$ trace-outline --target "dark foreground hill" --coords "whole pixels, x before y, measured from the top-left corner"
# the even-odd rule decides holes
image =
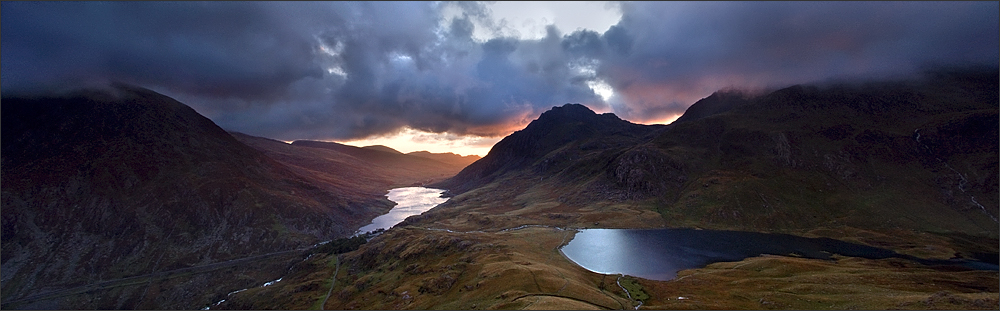
[[[228,273],[221,270],[231,260],[308,247],[320,241],[347,236],[393,205],[383,196],[398,176],[409,183],[451,176],[461,168],[440,163],[412,174],[383,174],[390,169],[340,153],[309,153],[316,148],[296,147],[277,141],[237,134],[231,135],[189,107],[170,98],[142,88],[120,85],[40,97],[3,97],[2,132],[2,293],[4,308],[188,309],[201,307],[230,291],[272,280],[288,269],[288,258],[258,265],[242,263]],[[257,147],[271,143],[294,149],[283,157],[272,149]]]

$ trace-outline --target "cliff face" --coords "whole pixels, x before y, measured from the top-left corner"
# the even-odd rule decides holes
[[[240,142],[194,110],[170,98],[145,89],[119,85],[107,89],[79,91],[58,96],[3,99],[2,130],[2,266],[3,300],[7,302],[40,292],[106,280],[303,247],[322,240],[346,235],[392,205],[388,201],[347,194],[346,190],[318,186],[279,163]],[[94,305],[96,308],[122,308],[128,305]]]

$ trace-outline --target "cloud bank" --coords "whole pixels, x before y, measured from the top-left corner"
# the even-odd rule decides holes
[[[649,122],[682,113],[689,105],[719,89],[776,87],[835,78],[882,77],[911,74],[928,65],[997,65],[1000,54],[1000,4],[993,2],[627,2],[607,7],[621,13],[620,21],[605,31],[546,27],[544,37],[520,38],[504,20],[495,17],[487,4],[468,2],[24,2],[3,2],[0,44],[0,86],[4,93],[37,90],[96,81],[120,81],[155,89],[188,104],[224,128],[277,139],[356,139],[399,132],[407,129],[452,135],[499,136],[521,128],[550,107],[574,101],[634,122]],[[605,87],[614,91],[608,99],[593,91]],[[483,40],[481,33],[494,34]]]

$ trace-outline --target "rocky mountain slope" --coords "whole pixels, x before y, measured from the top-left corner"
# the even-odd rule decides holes
[[[151,282],[88,294],[37,301],[26,298],[111,280],[191,267],[203,267],[252,256],[307,247],[317,242],[348,235],[393,206],[383,195],[390,186],[444,178],[462,168],[418,157],[410,161],[433,165],[404,171],[401,166],[389,167],[340,153],[290,145],[268,139],[227,132],[182,103],[145,89],[121,85],[48,96],[2,98],[2,287],[4,308],[184,308],[201,307],[205,295],[252,283],[261,276],[248,277],[169,281],[150,291]]]
[[[958,233],[996,238],[998,210],[997,152],[998,112],[996,71],[936,71],[914,80],[818,86],[795,86],[752,97],[730,92],[715,94],[694,104],[677,123],[659,127],[630,124],[609,114],[598,115],[579,105],[568,105],[550,110],[524,129],[500,141],[487,156],[440,185],[459,195],[478,188],[491,189],[466,196],[479,202],[502,201],[515,206],[531,195],[531,202],[552,202],[553,211],[566,204],[584,206],[602,202],[637,204],[661,214],[663,225],[653,221],[652,226],[691,226],[760,231],[792,231],[842,226]],[[445,205],[459,206],[465,198],[460,196]]]

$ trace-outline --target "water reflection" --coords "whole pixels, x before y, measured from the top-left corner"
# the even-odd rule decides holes
[[[656,232],[660,230],[589,229],[580,231],[562,250],[567,257],[581,266],[595,272],[607,274],[626,274],[656,280],[666,280],[673,279],[678,271],[708,264],[710,259],[732,257],[725,254],[707,249],[700,249],[690,245],[691,237],[677,236],[668,232]]]
[[[365,226],[359,229],[358,233],[370,232],[379,229],[388,229],[402,221],[409,216],[420,214],[448,200],[448,198],[442,198],[441,195],[445,190],[421,187],[407,187],[401,188],[391,189],[387,195],[388,199],[398,204],[386,214],[376,217],[371,224]]]
[[[997,265],[966,260],[926,260],[888,250],[826,238],[807,238],[782,234],[770,234],[749,232],[683,229],[662,229],[650,230],[628,229],[585,229],[579,231],[571,242],[560,249],[568,259],[589,270],[605,274],[625,274],[655,280],[672,280],[680,270],[703,267],[714,262],[737,261],[762,254],[791,255],[817,259],[830,259],[832,254],[877,259],[894,257],[912,260],[928,265],[958,265],[973,269],[997,270]]]

